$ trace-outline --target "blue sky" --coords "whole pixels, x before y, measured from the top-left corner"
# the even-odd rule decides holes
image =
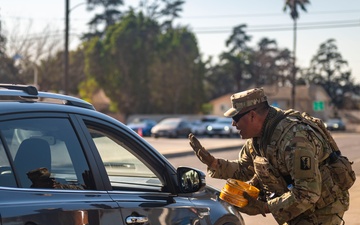
[[[255,46],[263,37],[276,40],[279,48],[293,49],[293,33],[291,27],[292,21],[288,13],[283,12],[284,0],[260,0],[256,1],[228,0],[217,1],[213,0],[187,0],[181,14],[182,18],[176,20],[175,24],[187,25],[195,32],[200,50],[204,57],[213,56],[215,60],[221,52],[227,50],[225,42],[231,33],[234,26],[245,23],[248,27],[248,34],[252,36],[251,46]],[[352,71],[352,76],[360,84],[360,59],[359,55],[360,47],[360,0],[310,0],[311,4],[307,6],[307,13],[300,11],[299,27],[304,26],[316,25],[316,29],[298,29],[297,48],[297,59],[298,65],[305,67],[309,65],[312,56],[316,54],[320,44],[331,38],[335,39],[339,50],[345,60],[347,60]],[[0,0],[0,17],[3,22],[3,29],[10,31],[16,26],[18,30],[25,30],[31,21],[30,35],[40,35],[45,26],[50,26],[51,30],[61,38],[64,30],[65,0]],[[72,35],[70,41],[70,48],[75,48],[79,42],[78,37],[87,30],[87,23],[93,14],[86,11],[85,0],[70,0],[70,8],[72,8],[70,15],[70,31]],[[136,5],[138,0],[125,0],[127,4]],[[280,27],[285,29],[280,31]]]

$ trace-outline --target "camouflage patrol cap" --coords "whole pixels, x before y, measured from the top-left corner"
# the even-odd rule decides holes
[[[232,117],[238,114],[257,107],[254,107],[260,103],[265,102],[266,102],[267,98],[264,93],[263,88],[255,88],[249,90],[233,94],[231,97],[232,107],[224,113],[225,118],[226,117]]]

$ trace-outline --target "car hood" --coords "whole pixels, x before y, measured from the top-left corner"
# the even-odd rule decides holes
[[[239,224],[245,224],[244,220],[240,213],[236,208],[236,207],[224,201],[219,198],[220,192],[220,190],[212,186],[206,185],[203,191],[196,193],[194,193],[194,199],[200,200],[202,199],[205,201],[202,203],[207,204],[207,205],[214,214],[219,213],[219,209],[215,207],[215,204],[213,205],[210,201],[209,203],[209,199],[211,199],[216,202],[218,202],[225,207],[226,211],[230,214],[231,214],[235,215],[238,219],[239,220]],[[192,201],[195,205],[199,204],[199,201]]]
[[[232,124],[226,124],[219,123],[215,123],[208,125],[214,128],[220,128],[229,127],[230,129],[231,125]]]

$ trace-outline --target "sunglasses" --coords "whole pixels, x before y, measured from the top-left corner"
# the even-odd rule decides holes
[[[252,109],[250,110],[249,110],[243,113],[239,114],[236,115],[231,118],[234,120],[237,124],[239,120],[244,116],[250,112],[251,111],[256,109]]]

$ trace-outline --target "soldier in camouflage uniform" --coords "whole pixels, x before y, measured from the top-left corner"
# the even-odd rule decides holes
[[[208,166],[208,173],[211,177],[223,179],[233,178],[248,182],[261,190],[261,196],[255,199],[244,193],[244,197],[248,199],[249,203],[238,211],[251,215],[271,213],[279,224],[300,225],[338,225],[344,222],[342,218],[349,205],[349,193],[340,189],[333,181],[327,168],[323,165],[330,153],[328,142],[313,129],[296,118],[297,112],[285,116],[285,111],[268,105],[267,99],[262,88],[257,88],[231,95],[232,107],[223,116],[233,118],[232,125],[238,129],[240,136],[244,139],[248,139],[240,151],[238,160],[229,160],[213,157],[200,143],[193,134],[189,135],[190,144],[201,161]]]

